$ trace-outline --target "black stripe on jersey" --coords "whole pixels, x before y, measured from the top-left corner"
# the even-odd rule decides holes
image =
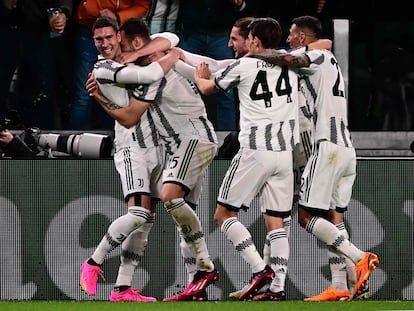
[[[154,145],[155,146],[159,146],[159,139],[157,130],[153,119],[151,114],[149,110],[148,111],[147,109],[146,114],[151,132],[152,141]]]
[[[338,135],[336,127],[336,119],[335,117],[331,117],[330,120],[330,141],[335,144],[339,143],[338,142]]]
[[[301,142],[305,155],[306,159],[308,160],[310,156],[312,149],[312,144],[309,130],[301,133],[300,132]]]
[[[256,126],[254,126],[250,128],[249,141],[249,148],[255,150],[257,149],[256,140],[256,133],[258,129],[258,127]]]
[[[162,100],[160,95],[157,95],[157,97],[153,105],[151,105],[151,106],[153,110],[157,115],[165,131],[168,135],[168,136],[173,138],[175,142],[178,146],[181,144],[181,139],[180,139],[178,134],[177,134],[160,108],[159,105],[162,104]]]
[[[319,148],[317,147],[316,146],[315,151],[310,158],[309,161],[311,161],[311,165],[310,163],[311,169],[309,170],[309,174],[307,177],[306,181],[304,182],[306,186],[304,197],[306,202],[308,200],[311,189],[313,176],[314,176],[315,169],[317,162],[318,158],[318,154]]]
[[[283,128],[284,121],[283,121],[281,122],[280,123],[279,130],[277,134],[278,141],[280,146],[281,150],[284,151],[287,149],[286,146],[286,142],[283,136],[282,128]]]
[[[305,116],[306,119],[311,120],[312,116],[311,112],[310,114],[310,109],[308,105],[304,106],[301,106],[300,109],[303,116]]]
[[[240,65],[240,60],[236,60],[235,62],[231,64],[224,70],[220,76],[215,78],[215,84],[219,90],[227,91],[233,88],[237,85],[238,85],[240,81],[240,77],[239,76],[228,85],[225,89],[221,88],[218,84],[231,70],[239,65]]]
[[[185,177],[188,171],[189,166],[194,154],[194,152],[198,144],[198,140],[190,140],[190,141],[185,152],[184,158],[181,165],[179,170],[177,174],[177,178],[183,180],[184,180]]]
[[[346,147],[349,147],[350,145],[350,143],[347,138],[346,132],[347,128],[344,122],[342,121],[344,120],[341,120],[340,125],[342,138]]]
[[[141,148],[145,148],[147,147],[144,140],[144,137],[141,126],[141,121],[140,121],[136,124],[135,128],[135,132],[138,143],[138,144]]]
[[[134,183],[132,169],[131,158],[130,149],[128,148],[123,148],[123,158],[125,174],[126,184],[128,190],[133,189]]]
[[[202,116],[200,116],[199,119],[202,123],[206,131],[207,135],[208,138],[210,142],[214,143],[216,142],[214,138],[211,130],[209,126],[208,125],[206,118]]]
[[[240,162],[241,157],[241,153],[238,153],[233,159],[231,162],[230,166],[228,169],[228,174],[225,175],[228,176],[224,178],[222,184],[222,191],[221,195],[223,199],[227,199],[231,184],[234,178],[235,172],[236,172]]]
[[[292,150],[293,150],[295,146],[294,135],[294,131],[296,124],[295,120],[289,120],[289,123],[291,131],[291,140],[290,142]]]
[[[266,149],[269,150],[273,150],[272,147],[271,143],[272,133],[272,124],[267,124],[265,128],[265,141]]]
[[[316,102],[317,97],[317,93],[310,81],[309,77],[305,75],[301,75],[300,78],[300,79],[305,81],[305,84],[310,93],[310,94],[312,97],[314,102]]]

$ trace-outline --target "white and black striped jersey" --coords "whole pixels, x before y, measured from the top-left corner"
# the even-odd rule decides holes
[[[292,150],[299,140],[298,117],[298,81],[297,74],[285,66],[281,67],[255,58],[244,57],[235,61],[215,77],[215,81],[217,88],[226,91],[237,86],[240,103],[240,128],[239,139],[241,147],[257,150],[266,150],[279,151]]]
[[[329,50],[312,50],[305,52],[311,62],[310,67],[300,67],[301,85],[305,91],[308,104],[311,106],[314,126],[312,133],[315,142],[326,140],[338,145],[348,147],[352,147],[352,143],[350,133],[348,128],[347,105],[345,90],[345,85],[341,70],[335,57]]]
[[[152,93],[156,87],[158,93],[154,101],[149,108],[150,112],[160,136],[166,142],[179,143],[181,138],[196,139],[201,142],[208,142],[217,144],[217,139],[213,126],[207,117],[205,105],[197,88],[195,83],[185,78],[173,70],[170,70],[161,81],[150,85],[150,92]]]
[[[107,99],[121,107],[124,107],[128,106],[131,95],[132,96],[141,100],[151,100],[156,96],[156,91],[152,94],[148,92],[149,90],[148,84],[130,84],[114,83],[111,79],[107,79],[109,71],[116,72],[120,69],[126,66],[116,62],[107,60],[103,58],[99,58],[98,62],[94,65],[94,73],[101,92]],[[139,122],[134,126],[128,129],[115,120],[115,125],[114,129],[115,135],[114,141],[115,149],[117,150],[122,147],[129,146],[136,143],[142,148],[158,146],[159,142],[156,129],[148,110],[142,116]],[[139,68],[133,70],[141,70],[139,71],[152,70],[146,67],[131,65]]]

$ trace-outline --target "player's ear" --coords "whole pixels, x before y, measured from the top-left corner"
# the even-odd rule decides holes
[[[132,41],[132,46],[133,46],[135,50],[137,50],[143,47],[144,45],[144,44],[141,38],[137,37],[133,37],[135,38]]]

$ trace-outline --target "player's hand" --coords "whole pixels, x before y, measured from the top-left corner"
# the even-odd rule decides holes
[[[6,145],[12,141],[14,137],[12,133],[7,129],[3,131],[0,131],[0,141]]]
[[[183,53],[180,49],[176,48],[172,48],[166,51],[167,53],[175,62],[182,58],[180,57],[184,57],[185,58]]]
[[[88,78],[85,85],[87,91],[90,97],[95,97],[96,93],[99,93],[99,88],[94,74],[92,72],[88,74]]]
[[[173,47],[168,50],[167,49],[167,53],[174,53],[175,57],[179,56],[178,57],[177,61],[179,59],[183,61],[184,62],[186,62],[186,58],[185,55],[181,49],[176,47]]]
[[[210,73],[209,66],[208,64],[203,62],[196,66],[195,74],[195,78],[197,79],[199,78],[206,79],[210,79]]]

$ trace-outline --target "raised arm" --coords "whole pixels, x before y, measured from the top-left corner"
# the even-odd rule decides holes
[[[213,73],[224,69],[230,64],[234,62],[234,59],[215,60],[209,57],[204,56],[188,52],[189,51],[182,50],[183,53],[185,58],[185,62],[194,67],[202,63],[208,64],[209,68],[209,70]]]
[[[145,45],[141,48],[135,51],[129,52],[124,52],[119,56],[118,56],[116,60],[121,63],[124,64],[132,62],[135,62],[138,58],[149,55],[155,52],[161,51],[165,51],[169,49],[178,45],[179,41],[178,36],[173,33],[167,32],[164,32],[152,35],[151,36],[152,40]]]
[[[120,65],[109,60],[101,62],[95,65],[94,73],[98,81],[101,79],[107,82],[134,84],[149,84],[159,80],[173,67],[181,55],[177,52],[172,51],[161,58],[156,62],[154,62],[146,66],[140,66],[131,64],[127,65]]]
[[[251,54],[250,57],[261,59],[267,62],[281,66],[285,65],[293,67],[306,67],[310,65],[310,61],[308,57],[304,54],[294,55],[291,53],[282,52],[275,50],[275,51]]]

